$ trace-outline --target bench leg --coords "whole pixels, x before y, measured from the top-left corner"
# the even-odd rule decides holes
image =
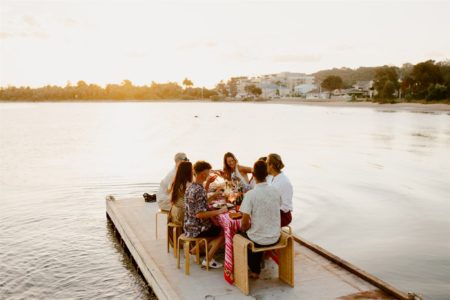
[[[166,240],[167,248],[167,253],[171,252],[170,251],[170,244],[169,239],[170,231],[170,227],[168,227],[167,230],[167,242]]]
[[[158,219],[159,213],[156,213],[156,215],[155,222],[156,222],[155,226],[155,230],[156,240],[158,239]]]
[[[177,243],[178,231],[177,227],[173,227],[173,237],[174,249],[173,247],[174,251],[174,256],[177,257]]]
[[[243,294],[248,295],[249,293],[249,285],[248,262],[248,249],[247,251],[248,243],[243,239],[235,237],[234,240],[233,250],[234,254],[234,282],[235,286],[241,290]]]
[[[190,265],[190,251],[189,247],[191,242],[185,241],[183,246],[185,257],[185,274],[188,275],[189,275]]]
[[[289,238],[287,242],[287,246],[284,248],[280,249],[279,262],[279,279],[293,287],[294,285],[294,256],[293,239]]]
[[[208,248],[208,244],[207,240],[204,240],[205,248],[205,252],[206,266],[206,270],[209,271],[209,257]]]
[[[177,248],[176,252],[177,254],[177,268],[180,269],[180,250],[179,248],[180,244],[180,240],[178,237]]]

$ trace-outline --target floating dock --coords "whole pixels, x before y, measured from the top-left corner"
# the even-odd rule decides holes
[[[184,257],[181,257],[181,268],[177,270],[177,262],[172,251],[167,254],[166,245],[166,237],[165,216],[160,217],[158,239],[156,239],[156,214],[158,207],[156,203],[147,203],[141,198],[116,199],[108,195],[106,202],[106,208],[107,218],[111,223],[118,238],[129,254],[133,262],[155,294],[160,300],[191,299],[337,299],[345,300],[358,299],[416,299],[413,294],[407,294],[337,257],[331,253],[295,235],[295,287],[291,287],[277,279],[277,265],[271,260],[266,260],[266,265],[261,274],[261,280],[250,280],[250,296],[244,296],[239,289],[225,281],[223,275],[223,269],[214,269],[207,271],[196,264],[192,255],[191,260],[190,276],[184,274]]]

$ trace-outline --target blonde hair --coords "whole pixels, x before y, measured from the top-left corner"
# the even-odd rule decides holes
[[[267,156],[267,162],[268,166],[269,164],[273,166],[273,167],[277,172],[281,172],[281,170],[285,167],[279,154],[272,153]]]

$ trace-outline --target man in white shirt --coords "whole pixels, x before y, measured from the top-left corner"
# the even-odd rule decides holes
[[[171,207],[171,203],[170,198],[169,191],[176,174],[177,166],[183,161],[189,161],[185,153],[177,153],[174,157],[175,163],[175,167],[164,177],[160,183],[160,186],[156,195],[157,203],[161,210],[169,211]]]
[[[281,157],[277,154],[269,154],[267,158],[267,163],[268,173],[273,176],[269,182],[269,184],[277,189],[281,195],[282,201],[280,212],[281,218],[281,227],[286,226],[290,224],[292,220],[293,202],[293,187],[290,181],[286,175],[281,171],[284,167]]]
[[[241,230],[246,232],[244,236],[253,241],[256,247],[263,247],[274,245],[279,241],[280,235],[280,215],[281,197],[277,190],[273,187],[268,185],[266,181],[267,174],[267,164],[260,160],[254,163],[253,173],[256,183],[255,188],[245,194],[240,210],[243,214],[241,225]],[[262,252],[254,253],[250,250],[248,252],[248,263],[250,270],[250,277],[254,278],[258,278],[261,271]]]
[[[249,184],[252,189],[256,184],[254,177],[252,176],[250,181]],[[273,178],[273,176],[269,174],[268,175],[266,178],[267,183],[270,184]],[[261,160],[267,163],[267,157],[265,156],[261,157],[257,160]]]

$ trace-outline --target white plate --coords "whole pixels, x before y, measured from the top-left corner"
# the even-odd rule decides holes
[[[212,206],[217,209],[219,209],[223,206],[222,205],[218,203],[214,203]],[[227,207],[230,208],[234,207],[234,204],[230,203],[226,203]]]

